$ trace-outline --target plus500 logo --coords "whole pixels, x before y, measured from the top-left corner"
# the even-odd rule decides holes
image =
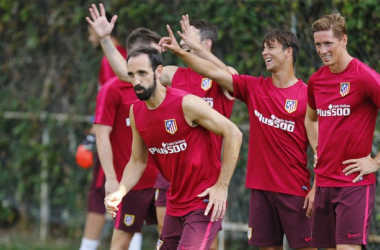
[[[150,153],[153,154],[169,154],[178,153],[182,151],[185,151],[187,147],[187,143],[185,142],[181,142],[183,143],[174,144],[176,143],[162,143],[163,147],[162,148],[152,147],[154,148],[149,148]]]
[[[327,110],[317,109],[317,114],[322,117],[335,116],[346,116],[350,115],[350,108],[348,105],[344,105],[338,106],[340,105],[334,105],[334,106],[330,104],[328,107],[329,109]]]

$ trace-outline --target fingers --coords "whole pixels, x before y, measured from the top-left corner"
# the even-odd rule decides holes
[[[86,17],[86,20],[91,27],[93,24],[92,20],[88,17]]]
[[[310,197],[306,196],[304,201],[303,208],[304,210],[306,208],[309,202],[309,198]]]
[[[100,17],[99,11],[98,10],[95,4],[92,4],[92,9],[96,18]]]
[[[170,38],[173,38],[174,36],[172,31],[169,25],[166,25],[167,30]]]
[[[118,16],[116,15],[114,15],[111,20],[110,23],[114,25],[116,21],[118,18]]]
[[[364,175],[362,172],[360,173],[359,174],[353,181],[353,183],[355,183],[360,180],[362,180],[362,176]]]
[[[309,205],[308,210],[307,208],[306,216],[309,218],[311,218],[313,214],[313,207]]]
[[[102,3],[100,3],[99,6],[100,6],[100,10],[101,16],[105,16],[105,9]]]
[[[204,197],[209,194],[209,189],[206,189],[205,191],[198,195],[196,196],[199,197]]]
[[[92,20],[95,21],[96,18],[94,12],[92,8],[90,8],[89,11],[90,15]]]

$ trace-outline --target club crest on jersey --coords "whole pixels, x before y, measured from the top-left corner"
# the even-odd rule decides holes
[[[135,220],[135,216],[134,215],[126,214],[125,215],[124,220],[124,224],[129,227],[129,226],[133,225]]]
[[[343,97],[347,95],[349,93],[350,89],[350,83],[348,82],[344,82],[340,83],[340,93],[342,96]]]
[[[206,91],[210,89],[212,86],[212,80],[208,78],[203,78],[201,84],[201,88]]]
[[[298,101],[297,100],[293,100],[287,99],[285,105],[285,110],[289,113],[293,113],[295,110],[296,112],[297,106]]]
[[[177,127],[175,119],[168,119],[170,120],[165,120],[165,128],[168,133],[173,134],[177,131]]]
[[[252,228],[249,227],[247,233],[248,240],[250,240],[252,236]]]
[[[162,240],[158,240],[155,250],[160,250],[161,246],[162,246],[163,242]]]

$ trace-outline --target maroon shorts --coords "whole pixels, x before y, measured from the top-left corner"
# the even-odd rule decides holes
[[[166,207],[167,200],[166,193],[170,185],[168,181],[167,180],[163,178],[163,176],[159,173],[157,176],[156,182],[154,186],[155,190],[155,206],[160,207]]]
[[[200,250],[209,249],[213,241],[216,237],[221,226],[222,218],[214,222],[210,222],[211,213],[207,216],[204,215],[204,209],[198,209],[191,212],[184,216],[179,217],[171,216],[166,214],[164,220],[164,224],[161,236],[157,243],[156,250],[191,249],[198,249]]]
[[[95,159],[93,167],[93,173],[92,180],[90,185],[90,189],[88,195],[87,211],[96,213],[101,214],[105,214],[106,210],[104,205],[105,189],[105,178],[103,170],[100,164],[100,161],[97,154],[96,153],[94,157]]]
[[[305,198],[303,197],[274,192],[252,189],[251,188],[249,214],[249,226],[247,234],[249,245],[261,246],[265,247],[272,246],[282,246],[284,234],[285,234],[291,248],[302,248],[311,247],[311,227],[312,221],[306,217],[306,211],[303,207]]]
[[[119,210],[114,220],[114,227],[123,231],[128,232],[140,232],[145,220],[147,225],[157,224],[156,212],[154,204],[154,190],[152,187],[147,189],[137,190],[132,190],[123,198],[122,202],[118,206]]]
[[[375,198],[376,184],[371,185],[350,187],[316,187],[314,206],[313,235],[313,246],[320,248],[335,248],[338,244],[361,245],[366,245],[369,231],[369,227]]]

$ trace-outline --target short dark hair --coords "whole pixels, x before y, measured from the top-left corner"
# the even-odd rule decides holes
[[[211,49],[212,49],[216,46],[218,39],[218,32],[217,27],[208,21],[207,20],[199,19],[193,19],[195,20],[190,20],[190,25],[201,31],[200,32],[201,39],[202,41],[204,40],[209,39],[213,42],[212,43]]]
[[[131,34],[128,36],[127,41],[127,52],[131,51],[133,47],[136,47],[136,45],[148,47],[153,43],[154,43],[158,44],[161,39],[161,36],[157,33],[148,29],[144,28],[138,28],[134,30],[133,30]]]
[[[144,54],[148,55],[153,71],[155,71],[155,70],[158,66],[163,64],[162,59],[161,53],[156,49],[152,47],[139,46],[139,47],[133,50],[128,54],[127,58],[127,62],[128,62],[130,58],[139,56],[140,55]]]
[[[276,40],[283,45],[283,50],[284,50],[290,47],[293,49],[293,65],[295,64],[296,60],[296,59],[301,48],[301,46],[299,40],[295,34],[290,31],[284,30],[272,30],[265,34],[262,44],[262,49],[264,49],[264,44],[266,43],[268,44]]]

